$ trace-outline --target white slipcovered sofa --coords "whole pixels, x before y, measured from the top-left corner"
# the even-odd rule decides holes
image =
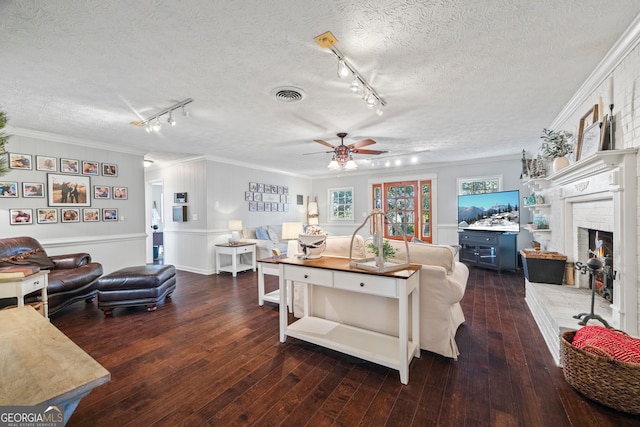
[[[465,292],[469,271],[467,267],[456,260],[457,250],[451,246],[435,245],[419,243],[408,243],[411,264],[422,264],[420,272],[420,348],[456,360],[459,353],[455,338],[456,331],[465,320],[460,304]],[[364,327],[384,333],[397,335],[398,327],[398,305],[396,300],[382,298],[364,294],[356,294],[316,285],[313,289],[313,295],[310,309],[314,315],[354,326]],[[328,236],[323,256],[349,257],[351,236]],[[353,258],[363,258],[367,256],[366,241],[360,236],[355,237],[353,251]],[[302,285],[295,283],[294,300],[294,313],[301,314],[303,309]],[[398,251],[398,258],[406,259],[406,252],[404,242],[390,241]]]
[[[278,249],[282,254],[286,254],[288,242],[286,240],[282,240],[282,224],[277,225],[268,225],[252,228],[243,228],[242,233],[241,242],[256,243],[256,255],[257,259],[265,258],[273,256],[272,249]]]

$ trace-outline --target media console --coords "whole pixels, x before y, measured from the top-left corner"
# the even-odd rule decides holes
[[[518,265],[517,258],[517,233],[503,232],[479,231],[464,230],[459,232],[459,243],[460,247],[459,258],[461,262],[470,265],[492,269],[500,271],[505,270],[516,270]]]

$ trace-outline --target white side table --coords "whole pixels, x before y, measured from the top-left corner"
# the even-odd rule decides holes
[[[285,257],[282,256],[273,256],[275,257],[264,258],[257,261],[258,265],[258,298],[259,306],[263,306],[265,301],[280,304],[280,293],[279,288],[269,293],[265,293],[264,276],[265,275],[279,276],[279,261]],[[291,282],[287,282],[288,290],[287,304],[291,314],[293,311],[293,306],[291,302]]]
[[[256,272],[256,243],[241,243],[235,244],[216,244],[216,275],[223,271],[232,273],[232,277],[236,277],[238,272],[245,271],[251,269]],[[242,254],[251,254],[251,260],[250,264],[241,263],[239,259]],[[221,259],[220,255],[226,255],[231,257],[231,264],[225,265],[221,265]]]
[[[12,278],[0,279],[0,298],[9,298],[16,297],[18,307],[24,307],[24,298],[26,295],[41,289],[42,295],[43,309],[44,317],[48,319],[48,298],[47,294],[48,278],[48,271],[42,270],[37,273],[27,276],[19,278]]]

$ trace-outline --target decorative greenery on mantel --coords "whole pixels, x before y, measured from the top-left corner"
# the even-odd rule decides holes
[[[2,111],[0,111],[0,177],[8,173],[8,168],[6,152],[7,154],[6,147],[5,147],[10,135],[6,135],[3,129],[6,125],[7,119],[6,114]]]
[[[555,131],[545,128],[544,127],[543,132],[540,138],[544,141],[541,147],[543,158],[552,159],[565,156],[573,152],[573,133],[566,131]]]

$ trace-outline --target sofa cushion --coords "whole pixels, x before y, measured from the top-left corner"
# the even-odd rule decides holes
[[[269,235],[265,227],[257,227],[256,230],[256,238],[259,240],[270,240]]]
[[[271,226],[267,226],[266,229],[267,229],[268,239],[275,243],[278,243],[280,240],[277,230]]]

